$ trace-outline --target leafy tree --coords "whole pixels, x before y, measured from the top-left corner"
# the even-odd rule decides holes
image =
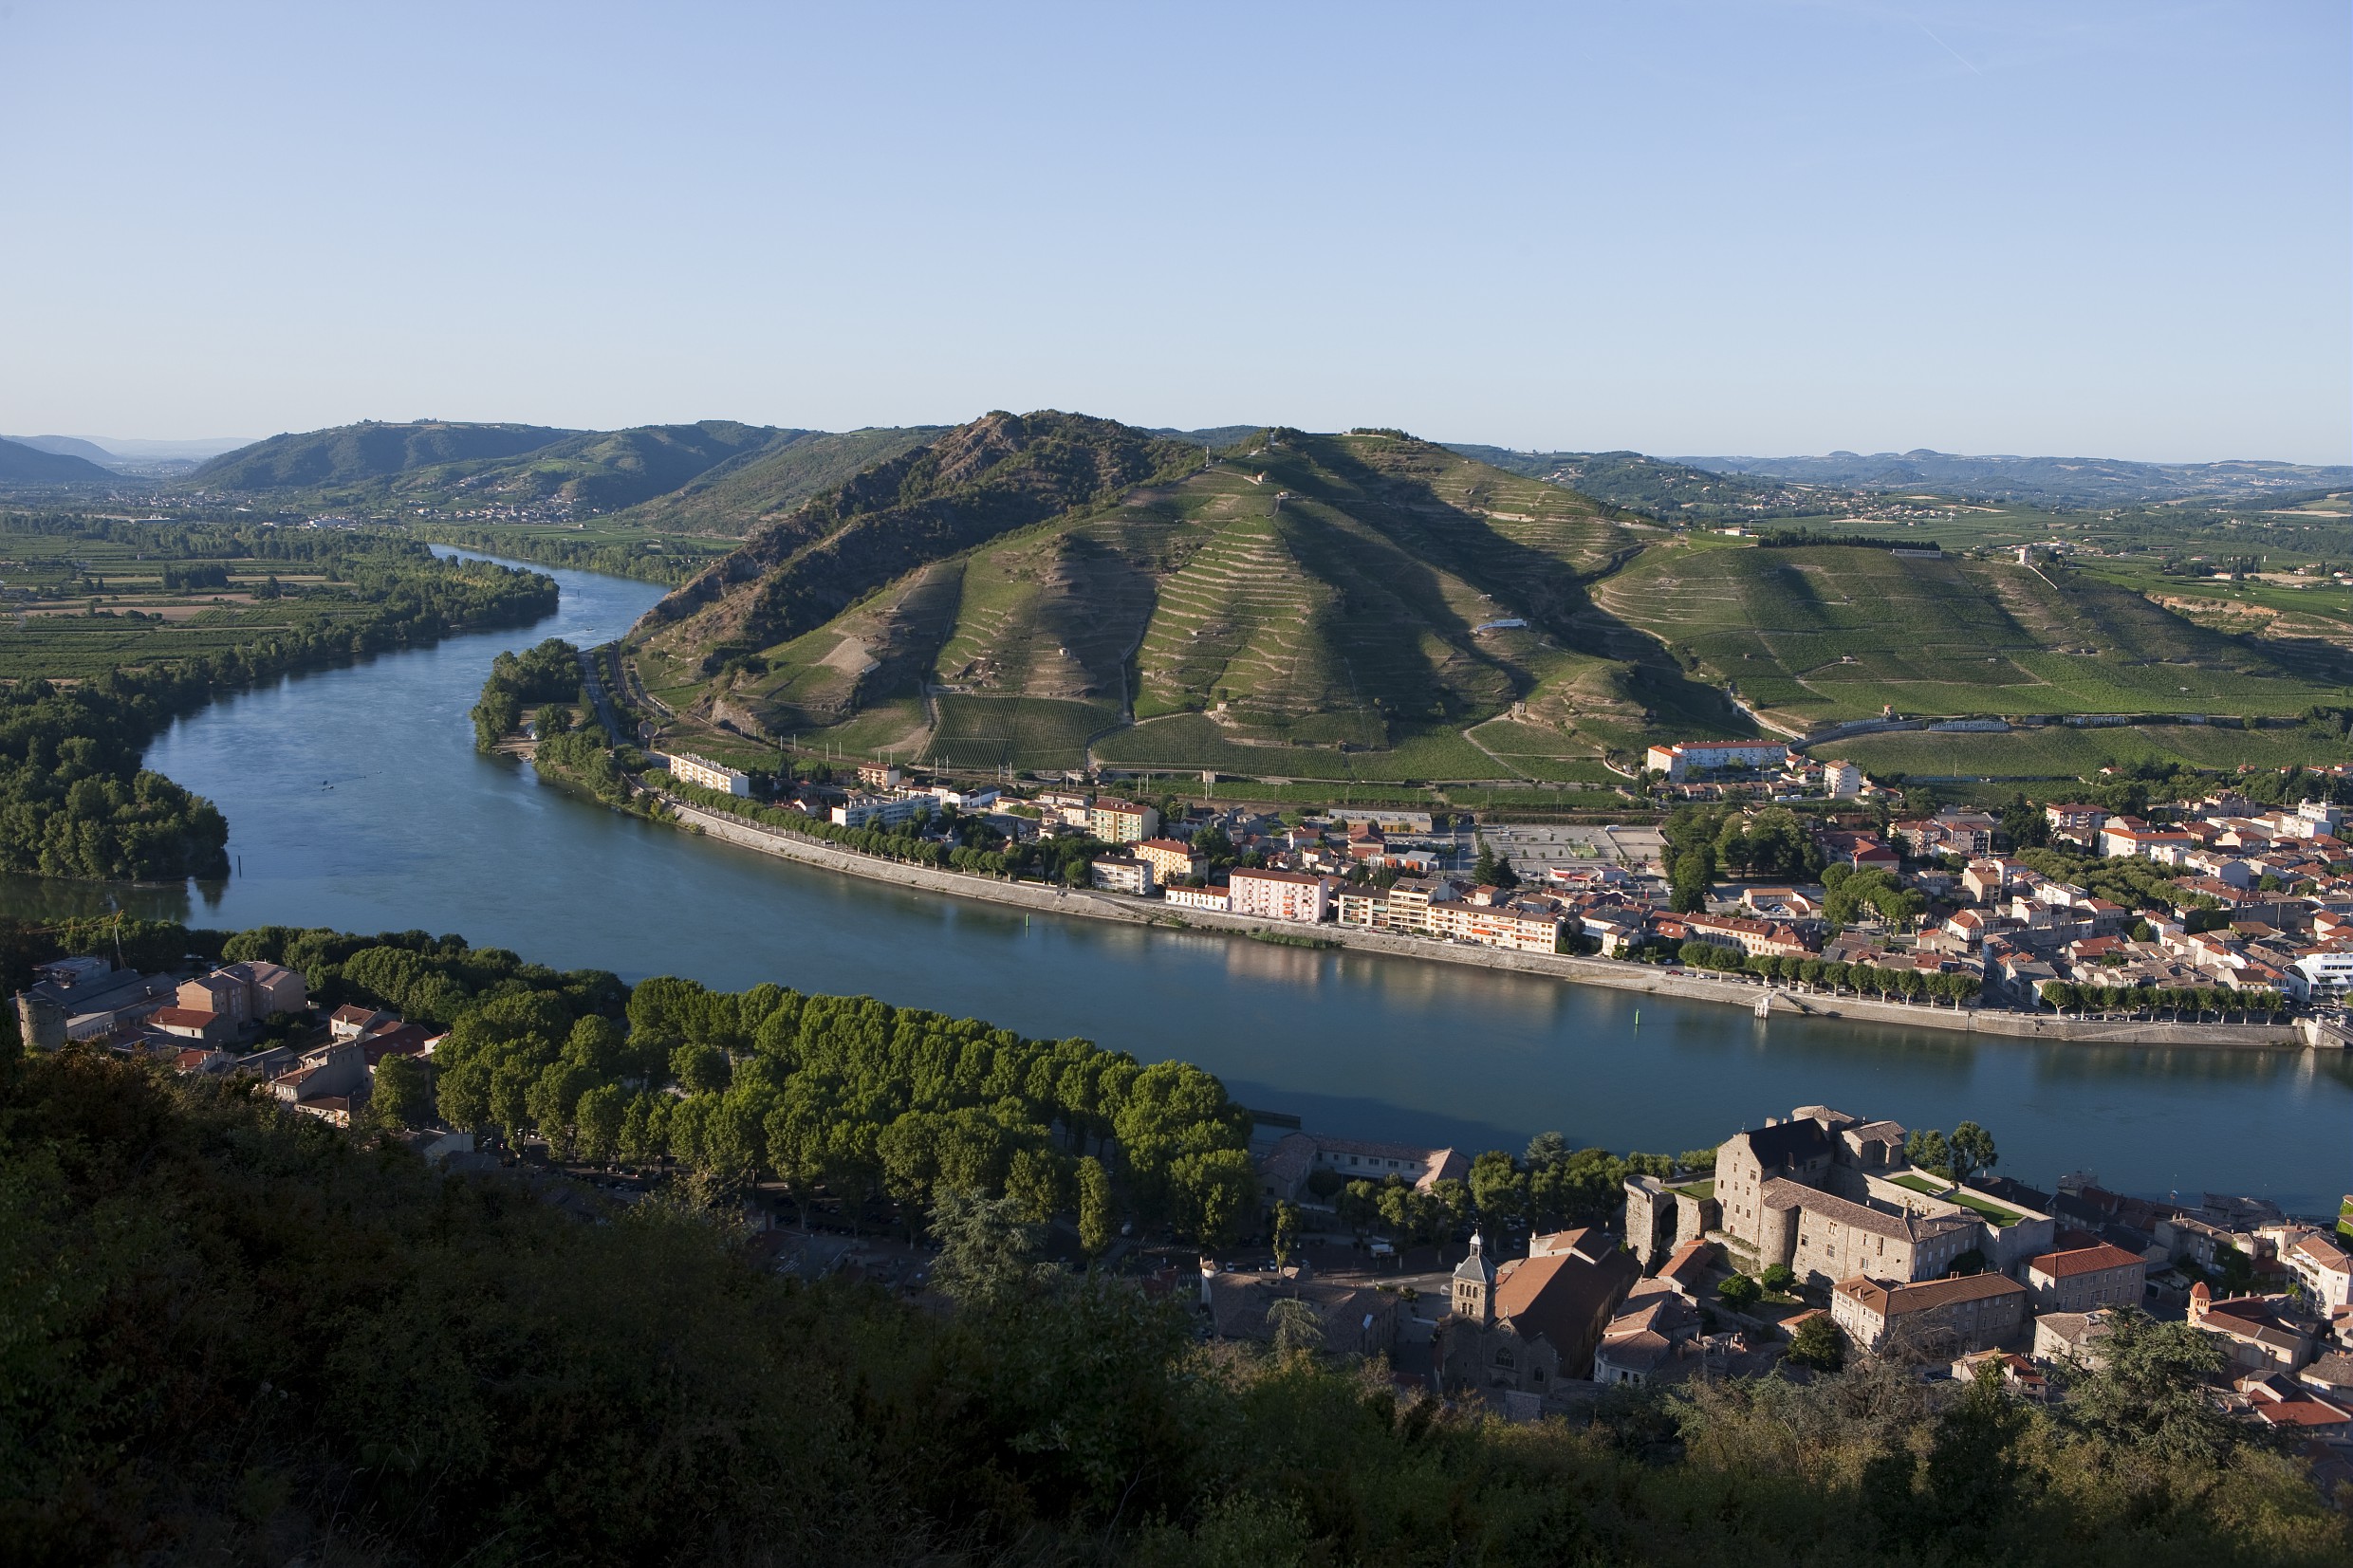
[[[1757,1302],[1764,1293],[1764,1288],[1757,1280],[1744,1274],[1734,1274],[1717,1286],[1717,1298],[1727,1306],[1737,1312],[1744,1312]]]
[[[1018,1199],[990,1198],[973,1193],[954,1193],[943,1196],[929,1213],[929,1225],[941,1248],[932,1273],[932,1283],[943,1294],[962,1304],[998,1305],[1034,1292],[1042,1286],[1041,1272],[1051,1275],[1050,1265],[1041,1265],[1044,1228],[1025,1215]]]
[[[1787,1264],[1776,1263],[1766,1266],[1756,1278],[1767,1292],[1785,1294],[1792,1290],[1796,1283],[1796,1277],[1793,1270]]]
[[[1301,1211],[1295,1204],[1286,1201],[1277,1204],[1273,1208],[1271,1234],[1272,1251],[1278,1265],[1287,1265],[1296,1251],[1301,1225]]]
[[[1938,1419],[1924,1460],[1906,1448],[1892,1447],[1864,1468],[1862,1490],[1867,1507],[1891,1538],[1923,1547],[1934,1544],[1963,1559],[1981,1553],[1993,1527],[2012,1517],[2020,1502],[2027,1467],[2019,1448],[2030,1422],[2022,1404],[2005,1390],[1998,1366],[1982,1362],[1963,1397]]]
[[[595,1162],[609,1162],[619,1154],[630,1098],[628,1092],[617,1083],[607,1082],[584,1092],[575,1107],[577,1148],[583,1157]]]
[[[1843,1337],[1827,1313],[1818,1312],[1806,1318],[1792,1334],[1785,1357],[1791,1362],[1824,1372],[1836,1372],[1843,1365],[1845,1350]]]
[[[400,1131],[422,1126],[434,1114],[432,1069],[421,1059],[404,1054],[385,1055],[376,1069],[369,1110],[375,1123],[387,1131]]]
[[[1310,1355],[1322,1348],[1325,1338],[1324,1322],[1311,1305],[1298,1299],[1281,1299],[1272,1303],[1268,1310],[1267,1319],[1275,1351],[1282,1356]]]
[[[1067,1180],[1061,1156],[1045,1147],[1015,1148],[1010,1158],[1004,1182],[1005,1192],[1018,1203],[1022,1212],[1034,1222],[1043,1224],[1065,1206],[1065,1190]]]
[[[669,1067],[671,1075],[691,1093],[711,1093],[724,1090],[732,1079],[731,1064],[727,1053],[714,1045],[688,1042],[671,1053]]]
[[[1115,1215],[1110,1179],[1102,1162],[1091,1155],[1079,1159],[1077,1170],[1079,1240],[1082,1250],[1090,1260],[1100,1257],[1113,1240]]]
[[[1502,1231],[1524,1224],[1528,1218],[1529,1195],[1528,1176],[1504,1151],[1488,1151],[1475,1158],[1469,1174],[1469,1186],[1482,1223],[1491,1230]]]
[[[2133,1306],[2112,1312],[2098,1369],[2078,1377],[2070,1391],[2069,1409],[2073,1423],[2112,1449],[2161,1461],[2215,1466],[2241,1441],[2240,1430],[2209,1396],[2208,1387],[2227,1372],[2227,1360],[2215,1338],[2182,1322],[2157,1322]]]
[[[1206,1249],[1231,1245],[1253,1209],[1259,1192],[1256,1170],[1246,1151],[1226,1147],[1180,1156],[1169,1169],[1176,1202],[1174,1217],[1179,1229]]]
[[[1977,1171],[1992,1170],[1998,1163],[1998,1152],[1992,1134],[1974,1120],[1963,1120],[1954,1131],[1949,1141],[1951,1162],[1955,1179],[1963,1181]]]
[[[1905,1144],[1905,1157],[1916,1167],[1937,1175],[1949,1178],[1953,1176],[1953,1152],[1943,1133],[1935,1129],[1922,1129],[1910,1132]]]

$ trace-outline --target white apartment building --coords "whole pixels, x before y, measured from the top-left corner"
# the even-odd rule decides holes
[[[1433,903],[1427,910],[1428,928],[1433,934],[1509,950],[1548,953],[1556,952],[1563,917],[1557,913],[1510,905],[1483,906],[1462,901]]]
[[[1281,871],[1235,870],[1230,876],[1230,910],[1236,914],[1304,923],[1319,923],[1331,915],[1334,878]]]
[[[928,796],[887,797],[853,796],[843,804],[831,808],[830,820],[837,825],[854,828],[888,828],[912,819],[919,808],[929,808],[933,803]]]
[[[1200,910],[1226,913],[1230,909],[1229,890],[1223,886],[1194,888],[1174,884],[1163,891],[1164,901],[1172,908]]]
[[[740,797],[750,797],[750,782],[748,774],[695,754],[681,752],[667,755],[667,768],[674,778],[685,783]]]
[[[1091,885],[1099,890],[1115,892],[1147,897],[1155,889],[1155,875],[1152,863],[1131,855],[1106,855],[1096,858],[1091,865]]]
[[[1670,782],[1680,783],[1696,774],[1736,767],[1757,767],[1779,766],[1789,754],[1786,742],[1691,742],[1651,747],[1646,753],[1645,767],[1665,774]]]

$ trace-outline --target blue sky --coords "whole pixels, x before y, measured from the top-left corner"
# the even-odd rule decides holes
[[[0,2],[0,154],[9,171],[0,292],[0,430],[135,436],[256,435],[371,416],[519,419],[585,427],[717,416],[811,427],[958,420],[993,407],[1080,409],[1149,424],[1398,425],[1439,439],[1714,454],[1904,449],[2346,462],[2353,440],[2353,11],[2340,1],[2258,5],[922,6],[108,6]]]

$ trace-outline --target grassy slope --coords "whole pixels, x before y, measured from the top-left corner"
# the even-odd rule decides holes
[[[2174,764],[2204,769],[2255,766],[2319,766],[2353,762],[2353,748],[2303,727],[2255,729],[2205,726],[2155,725],[2086,729],[2054,726],[1993,735],[1910,731],[1861,737],[1837,743],[1835,752],[1875,773],[1899,772],[1935,777],[2040,779],[2078,779],[2095,775],[2101,767]]]
[[[1876,715],[1884,704],[1911,713],[2198,712],[2292,713],[2332,693],[2297,676],[2269,650],[2200,627],[2085,572],[2042,572],[2007,563],[1912,560],[1861,547],[1764,550],[1696,536],[1654,551],[1603,586],[1596,597],[1630,621],[1655,633],[1718,678],[1734,680],[1747,699],[1803,724]]]

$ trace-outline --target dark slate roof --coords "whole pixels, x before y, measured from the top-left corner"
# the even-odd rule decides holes
[[[1828,1157],[1831,1153],[1830,1135],[1819,1122],[1806,1118],[1782,1122],[1770,1127],[1748,1131],[1746,1134],[1752,1152],[1766,1171]]]

